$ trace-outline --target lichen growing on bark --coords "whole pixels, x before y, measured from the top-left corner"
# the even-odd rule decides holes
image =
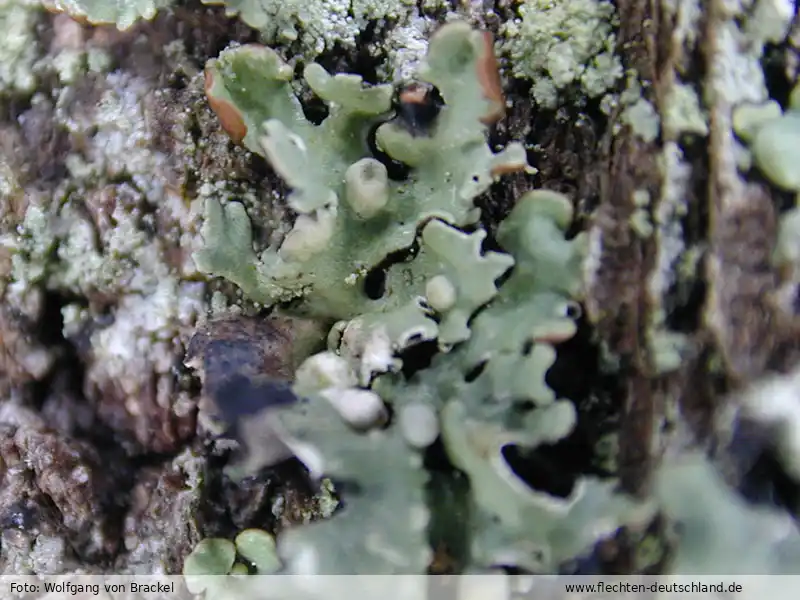
[[[330,106],[330,115],[319,125],[309,124],[289,86],[293,70],[271,49],[253,46],[229,49],[206,68],[206,87],[210,102],[233,139],[253,151],[264,155],[292,190],[285,201],[299,216],[279,247],[253,252],[250,218],[241,203],[222,204],[209,198],[203,232],[205,246],[194,255],[200,269],[227,278],[240,286],[248,297],[266,304],[299,299],[297,311],[332,320],[349,318],[363,312],[395,309],[413,301],[414,285],[388,284],[384,298],[372,300],[365,288],[368,275],[390,255],[409,250],[424,222],[435,218],[456,226],[469,226],[479,219],[473,200],[504,173],[524,170],[527,165],[522,147],[512,142],[498,153],[485,146],[486,124],[497,114],[496,98],[488,98],[482,70],[494,53],[485,36],[458,22],[440,30],[433,39],[420,77],[438,86],[445,103],[429,135],[415,135],[394,122],[382,123],[375,133],[377,142],[390,156],[414,168],[407,181],[398,182],[381,162],[365,156],[369,126],[390,110],[391,86],[366,86],[358,75],[329,75],[319,64],[306,65],[303,75],[314,92]]]
[[[315,0],[311,2],[262,0],[201,0],[208,5],[224,7],[226,15],[236,17],[259,33],[260,41],[272,45],[292,45],[300,49],[300,54],[307,59],[312,59],[325,52],[341,48],[354,51],[362,41],[363,33],[370,28],[391,26],[393,35],[374,45],[372,52],[386,57],[381,69],[395,79],[405,79],[424,55],[428,35],[437,23],[423,13],[450,8],[440,0],[427,0],[420,6],[406,0]],[[65,13],[79,20],[95,24],[110,24],[127,31],[141,20],[152,20],[158,11],[173,9],[181,4],[172,0],[120,0],[116,2],[101,0],[41,0],[48,10]],[[25,46],[21,37],[15,48],[31,53],[33,49]]]
[[[514,278],[513,270],[490,282],[503,267],[495,233],[516,200],[542,184],[566,192],[577,212],[569,233],[588,231],[587,293],[576,337],[558,344],[546,384],[574,402],[577,418],[572,435],[523,455],[509,453],[515,469],[537,465],[532,483],[552,491],[551,470],[577,477],[600,465],[629,492],[665,502],[667,523],[647,519],[603,540],[591,554],[567,561],[571,569],[669,568],[664,561],[724,560],[725,530],[677,550],[671,524],[704,520],[705,503],[677,506],[649,485],[662,482],[657,465],[682,449],[687,437],[712,445],[734,492],[703,473],[674,471],[684,498],[701,494],[715,517],[750,519],[735,493],[783,511],[785,486],[763,475],[762,460],[791,471],[791,444],[775,444],[746,410],[722,425],[713,414],[740,401],[735,388],[760,389],[768,373],[796,371],[797,210],[791,169],[770,162],[781,139],[759,125],[751,113],[741,129],[740,109],[764,104],[787,114],[796,109],[800,35],[792,1],[760,0],[740,4],[622,0],[614,5],[584,0],[448,7],[437,3],[370,3],[327,20],[326,3],[280,6],[280,18],[262,24],[224,16],[225,9],[178,1],[154,16],[146,1],[127,31],[75,22],[26,0],[5,0],[0,12],[0,156],[0,416],[2,569],[40,573],[112,564],[119,570],[180,572],[183,558],[203,536],[230,538],[253,525],[280,533],[318,514],[305,479],[284,465],[237,484],[221,477],[230,444],[196,432],[197,382],[180,366],[185,343],[213,297],[213,309],[263,318],[264,312],[223,281],[206,279],[193,265],[204,204],[241,202],[251,222],[253,249],[278,248],[297,224],[284,184],[259,157],[231,144],[204,97],[202,67],[229,45],[268,41],[291,68],[316,57],[329,73],[355,73],[378,85],[415,76],[438,25],[458,18],[495,34],[508,115],[489,129],[492,152],[512,139],[524,140],[538,174],[517,172],[478,196],[483,225],[463,233],[435,219],[409,251],[424,275],[409,285],[401,258],[384,282],[427,299],[427,306],[406,303],[338,325],[330,339],[343,361],[359,363],[351,378],[363,394],[326,395],[355,422],[364,417],[352,399],[375,401],[374,375],[393,380],[401,395],[429,369],[429,355],[459,356],[449,343],[409,344],[447,332],[451,343],[474,344],[477,324],[494,313],[481,307]],[[432,523],[433,566],[439,572],[464,566],[464,537],[448,537],[465,514],[448,482],[466,479],[440,470],[434,482],[450,520]],[[376,190],[383,177],[358,155],[341,168],[341,190],[350,187],[353,215],[369,220],[387,205]],[[417,401],[395,414],[401,438],[418,452],[444,431],[434,413]],[[766,403],[755,412],[778,420],[785,435],[793,426],[785,405]],[[314,94],[295,81],[305,117],[322,119]],[[482,265],[470,281],[451,247],[463,246],[465,261]],[[509,537],[489,539],[482,549],[509,549]],[[770,543],[786,519],[780,518],[761,531]],[[482,462],[474,457],[463,468],[480,480]],[[259,4],[254,19],[277,7]]]

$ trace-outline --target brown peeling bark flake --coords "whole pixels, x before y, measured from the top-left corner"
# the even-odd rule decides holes
[[[595,275],[587,307],[600,332],[612,351],[620,355],[630,357],[638,353],[639,347],[638,324],[640,320],[640,297],[643,291],[644,257],[644,241],[635,234],[630,225],[630,219],[635,209],[632,199],[634,191],[645,187],[656,165],[647,157],[652,157],[653,151],[631,134],[626,134],[613,142],[610,171],[601,178],[601,204],[594,219],[593,234],[599,236],[602,249],[598,269]]]
[[[655,409],[644,340],[648,309],[646,283],[652,260],[652,241],[640,238],[631,229],[630,218],[634,211],[633,195],[637,189],[653,190],[658,183],[653,148],[626,132],[612,144],[611,167],[601,186],[601,205],[595,223],[595,235],[599,235],[602,248],[599,268],[595,275],[589,306],[593,304],[598,330],[612,352],[622,357],[625,368],[621,374],[625,379],[625,397],[620,399],[622,410],[619,459],[621,484],[629,493],[640,494],[646,490],[651,466],[650,452]]]
[[[646,495],[653,462],[651,452],[655,419],[655,398],[652,388],[653,382],[637,369],[629,376],[619,438],[619,466],[620,482],[623,489],[635,495],[642,496]]]
[[[635,495],[646,494],[652,466],[653,431],[656,413],[656,400],[649,368],[645,338],[649,317],[647,282],[654,260],[655,250],[652,238],[643,238],[632,231],[631,218],[635,210],[634,195],[636,191],[645,191],[656,198],[662,182],[656,158],[659,149],[657,143],[645,143],[627,128],[610,143],[609,167],[601,181],[601,197],[592,232],[595,241],[594,248],[600,247],[597,270],[593,275],[587,308],[608,348],[621,358],[624,397],[620,399],[622,410],[620,437],[619,469],[622,488]],[[619,47],[627,67],[634,67],[643,81],[653,83],[657,72],[657,47],[654,34],[658,23],[653,6],[646,0],[622,0],[618,8],[621,18]]]
[[[705,318],[726,363],[728,372],[733,380],[743,382],[763,375],[774,344],[775,333],[773,308],[769,299],[776,287],[776,277],[770,266],[770,259],[776,228],[773,202],[767,192],[762,186],[748,185],[734,191],[718,185],[712,189],[712,208],[711,255],[708,262],[709,293]],[[743,202],[725,202],[725,196],[732,193],[743,194]],[[720,177],[720,172],[712,166],[712,177]]]
[[[770,297],[776,291],[778,279],[770,264],[777,232],[775,204],[770,192],[764,185],[744,182],[738,172],[734,137],[732,131],[732,107],[724,94],[713,94],[711,108],[709,194],[710,230],[710,253],[707,263],[708,294],[705,309],[705,323],[725,363],[727,373],[733,384],[751,381],[765,374],[769,360],[779,338],[778,321]],[[715,25],[724,18],[724,8],[712,1],[707,33],[706,58],[710,68],[724,51],[717,37]]]
[[[622,420],[620,426],[620,479],[623,489],[633,494],[641,494],[646,490],[651,467],[651,451],[655,408],[644,340],[648,309],[646,281],[652,262],[652,241],[642,239],[631,230],[630,218],[634,211],[633,195],[636,190],[654,188],[658,183],[654,159],[655,149],[629,133],[620,138],[613,146],[612,166],[602,195],[601,206],[611,218],[604,219],[606,228],[601,235],[603,240],[603,252],[593,297],[601,300],[604,316],[598,323],[598,328],[613,352],[621,356],[627,366],[623,375],[626,379],[625,396],[622,400]]]

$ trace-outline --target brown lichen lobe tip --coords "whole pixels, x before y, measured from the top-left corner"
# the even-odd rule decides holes
[[[511,162],[499,164],[492,167],[490,173],[493,178],[498,178],[502,176],[518,173],[525,172],[529,165],[525,160],[521,162],[517,162],[511,163]]]
[[[505,116],[505,98],[503,93],[499,67],[494,50],[494,40],[491,32],[485,31],[482,33],[484,50],[476,64],[477,77],[484,94],[484,98],[491,103],[491,110],[480,121],[486,125],[493,124]]]
[[[422,105],[427,102],[431,93],[431,86],[418,82],[413,82],[402,89],[399,94],[399,99],[402,104],[411,104]]]
[[[247,127],[240,112],[228,101],[213,96],[214,78],[213,70],[207,67],[204,72],[205,79],[204,84],[205,93],[210,107],[217,116],[223,129],[236,144],[241,143],[247,133]]]

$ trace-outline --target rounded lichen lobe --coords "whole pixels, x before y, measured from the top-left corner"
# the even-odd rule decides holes
[[[287,236],[280,249],[280,255],[285,260],[306,261],[323,250],[328,245],[333,234],[336,216],[335,211],[319,210],[315,219],[314,215],[299,215],[293,229]]]
[[[763,173],[776,185],[784,189],[792,191],[800,191],[800,141],[800,112],[789,111],[780,118],[765,123],[757,132],[753,140],[752,149],[756,163]]]
[[[452,282],[444,275],[438,275],[431,278],[426,285],[426,294],[428,302],[433,309],[442,312],[448,310],[454,305],[457,299],[457,294],[456,289]]]
[[[369,390],[359,389],[342,389],[330,388],[321,392],[322,396],[327,399],[346,422],[352,427],[359,430],[367,430],[374,427],[383,425],[388,417],[385,406],[381,398],[375,393]]]
[[[414,448],[423,449],[428,447],[438,438],[440,431],[438,417],[435,410],[429,405],[415,402],[401,408],[399,415],[399,424],[404,438],[408,444]]]
[[[372,218],[385,207],[389,199],[388,170],[380,161],[370,158],[364,158],[351,165],[345,173],[346,197],[348,202],[359,217],[366,218]]]

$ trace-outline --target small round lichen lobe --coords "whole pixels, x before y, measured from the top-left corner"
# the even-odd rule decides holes
[[[319,210],[316,217],[303,214],[298,217],[292,230],[286,237],[279,251],[281,258],[288,261],[304,262],[327,247],[333,234],[336,218],[336,210]]]
[[[357,380],[348,362],[342,357],[332,352],[321,352],[307,359],[298,369],[296,379],[299,384],[309,386],[313,389],[334,387],[335,388],[348,388],[357,386]],[[298,392],[302,394],[304,389],[298,386]]]
[[[330,388],[322,391],[321,395],[330,402],[345,421],[354,428],[361,430],[365,430],[384,425],[389,415],[381,398],[373,391],[361,389],[342,389]]]
[[[739,137],[746,142],[751,143],[753,139],[760,128],[770,121],[780,118],[782,113],[780,105],[774,99],[760,104],[744,103],[736,107],[732,113],[734,130]]]
[[[790,191],[800,192],[800,142],[800,112],[794,111],[789,111],[780,118],[771,121],[763,125],[755,134],[751,148],[753,152],[756,163],[761,170],[775,185]]]
[[[440,312],[449,310],[456,303],[456,291],[455,287],[449,279],[443,275],[436,275],[429,280],[426,285],[426,297],[431,307]]]
[[[372,158],[364,158],[351,165],[345,173],[346,195],[349,204],[358,215],[363,218],[369,218],[373,216],[386,206],[389,198],[388,171],[382,163]]]
[[[439,435],[439,424],[437,415],[431,406],[417,402],[408,405],[401,408],[399,414],[399,424],[404,438],[409,445],[418,449],[424,449],[431,445]]]

